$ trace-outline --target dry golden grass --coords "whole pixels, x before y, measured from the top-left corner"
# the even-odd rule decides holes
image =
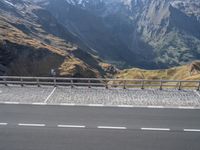
[[[167,80],[195,80],[199,81],[200,79],[200,74],[196,73],[190,75],[189,69],[190,71],[189,65],[183,65],[185,66],[175,67],[170,69],[156,70],[145,70],[136,68],[124,70],[115,75],[115,78],[122,79],[141,79],[158,80],[162,80],[160,79]],[[198,82],[192,82],[188,83],[182,83],[183,86],[187,86],[190,88],[191,88],[190,86],[196,87],[198,86]],[[155,84],[159,86],[160,83],[158,82],[145,82],[145,84]],[[142,83],[140,82],[130,82],[132,81],[126,83],[132,84],[136,84],[140,85]],[[178,85],[177,83],[163,83],[166,84],[171,84],[175,86],[179,86]],[[114,82],[114,84],[124,84],[121,82]]]
[[[100,75],[98,71],[89,67],[89,66],[80,60],[76,58],[68,57],[63,63],[59,69],[60,71],[60,75],[62,76],[73,77],[71,76],[76,77],[100,77]]]
[[[124,70],[119,72],[115,77],[117,78],[126,79],[156,79],[177,80],[200,80],[200,74],[194,74],[190,75],[189,68],[189,66],[187,65],[183,65],[185,66],[170,68],[172,69],[154,70],[145,70],[136,68]]]

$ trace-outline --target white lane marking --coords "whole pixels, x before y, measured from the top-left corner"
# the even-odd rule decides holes
[[[160,108],[167,109],[189,109],[187,110],[192,109],[198,109],[199,111],[200,107],[184,106],[176,106],[172,107],[168,106],[142,106],[126,105],[111,105],[95,104],[83,104],[67,103],[55,103],[55,104],[35,102],[35,103],[18,102],[1,102],[0,100],[0,104],[19,104],[34,105],[41,105],[60,106],[58,105],[63,106],[80,106],[89,107],[87,106],[92,107],[111,107],[115,108],[119,107],[124,108],[122,107],[131,108],[148,108],[157,109],[155,108],[160,109]]]
[[[77,104],[73,103],[62,103],[59,105],[64,106],[75,106]]]
[[[47,103],[32,103],[32,105],[47,105]]]
[[[170,129],[168,128],[141,128],[141,130],[145,130],[156,131],[170,131]]]
[[[0,123],[1,126],[5,126],[9,123]]]
[[[147,108],[164,108],[164,106],[147,106]]]
[[[133,105],[117,105],[117,107],[130,108],[131,107],[132,109]]]
[[[57,127],[64,128],[85,128],[87,126],[79,125],[57,125]]]
[[[4,102],[4,104],[21,104],[18,102]]]
[[[2,91],[0,89],[0,93],[2,93]]]
[[[49,99],[53,94],[56,89],[56,87],[54,87],[54,89],[52,91],[45,100],[44,103],[48,103],[47,102]]]
[[[37,127],[43,127],[47,125],[43,124],[31,124],[19,123],[18,126],[24,126]]]
[[[88,104],[88,106],[95,107],[102,107],[106,105],[101,104]]]
[[[194,90],[194,91],[200,98],[200,93],[198,91]]]
[[[185,132],[200,132],[200,129],[184,129]]]
[[[97,126],[98,129],[115,129],[124,130],[128,128],[125,127],[121,127],[107,126]]]
[[[182,106],[177,107],[180,109],[195,109],[195,107],[192,107]]]

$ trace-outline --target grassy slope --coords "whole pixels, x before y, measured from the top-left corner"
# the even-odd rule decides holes
[[[0,14],[0,49],[4,50],[5,46],[3,48],[3,41],[9,41],[9,47],[7,46],[6,50],[14,54],[14,61],[11,62],[11,65],[8,66],[10,75],[26,75],[30,76],[34,75],[48,76],[51,68],[56,68],[61,76],[76,77],[99,77],[103,75],[97,68],[101,67],[99,63],[101,62],[91,55],[88,54],[86,58],[78,58],[72,54],[74,50],[79,51],[82,50],[73,45],[73,43],[66,42],[66,41],[43,30],[42,26],[34,23],[35,22],[26,23],[25,24],[26,20],[20,19],[18,17],[17,22],[15,17],[8,15],[6,17]],[[24,25],[29,28],[34,29],[28,34],[17,28],[13,25],[18,25]],[[88,59],[89,60],[95,60],[97,67],[93,66],[90,64],[83,62]],[[32,59],[34,60],[29,61],[30,59],[26,57],[33,53],[37,56]],[[44,51],[44,56],[39,56],[42,51]],[[51,61],[48,60],[51,59]]]
[[[189,70],[189,65],[183,65],[185,66],[176,67],[168,69],[158,70],[145,70],[136,68],[123,70],[116,74],[115,77],[115,78],[126,79],[153,79],[158,80],[162,79],[171,80],[200,80],[200,74],[196,73],[190,75]],[[183,85],[196,86],[198,85],[195,83],[183,83]]]

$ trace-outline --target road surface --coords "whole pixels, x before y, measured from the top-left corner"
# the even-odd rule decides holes
[[[199,150],[200,146],[200,110],[174,109],[131,108],[97,107],[62,106],[10,105],[0,104],[0,150],[162,150]]]

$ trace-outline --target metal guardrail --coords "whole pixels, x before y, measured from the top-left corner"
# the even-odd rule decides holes
[[[129,88],[138,88],[144,89],[147,87],[155,88],[159,88],[161,90],[167,87],[176,88],[180,90],[184,88],[196,88],[196,90],[200,90],[200,80],[193,80],[195,81],[189,80],[159,80],[139,79],[114,79],[94,78],[74,78],[54,77],[29,77],[9,76],[0,76],[0,84],[5,84],[3,85],[8,86],[10,84],[15,84],[23,86],[26,85],[36,85],[39,87],[43,85],[62,86],[71,86],[72,88],[75,86],[86,86],[90,88],[93,87],[104,87],[108,89],[108,88],[113,87],[119,87],[124,89]]]

